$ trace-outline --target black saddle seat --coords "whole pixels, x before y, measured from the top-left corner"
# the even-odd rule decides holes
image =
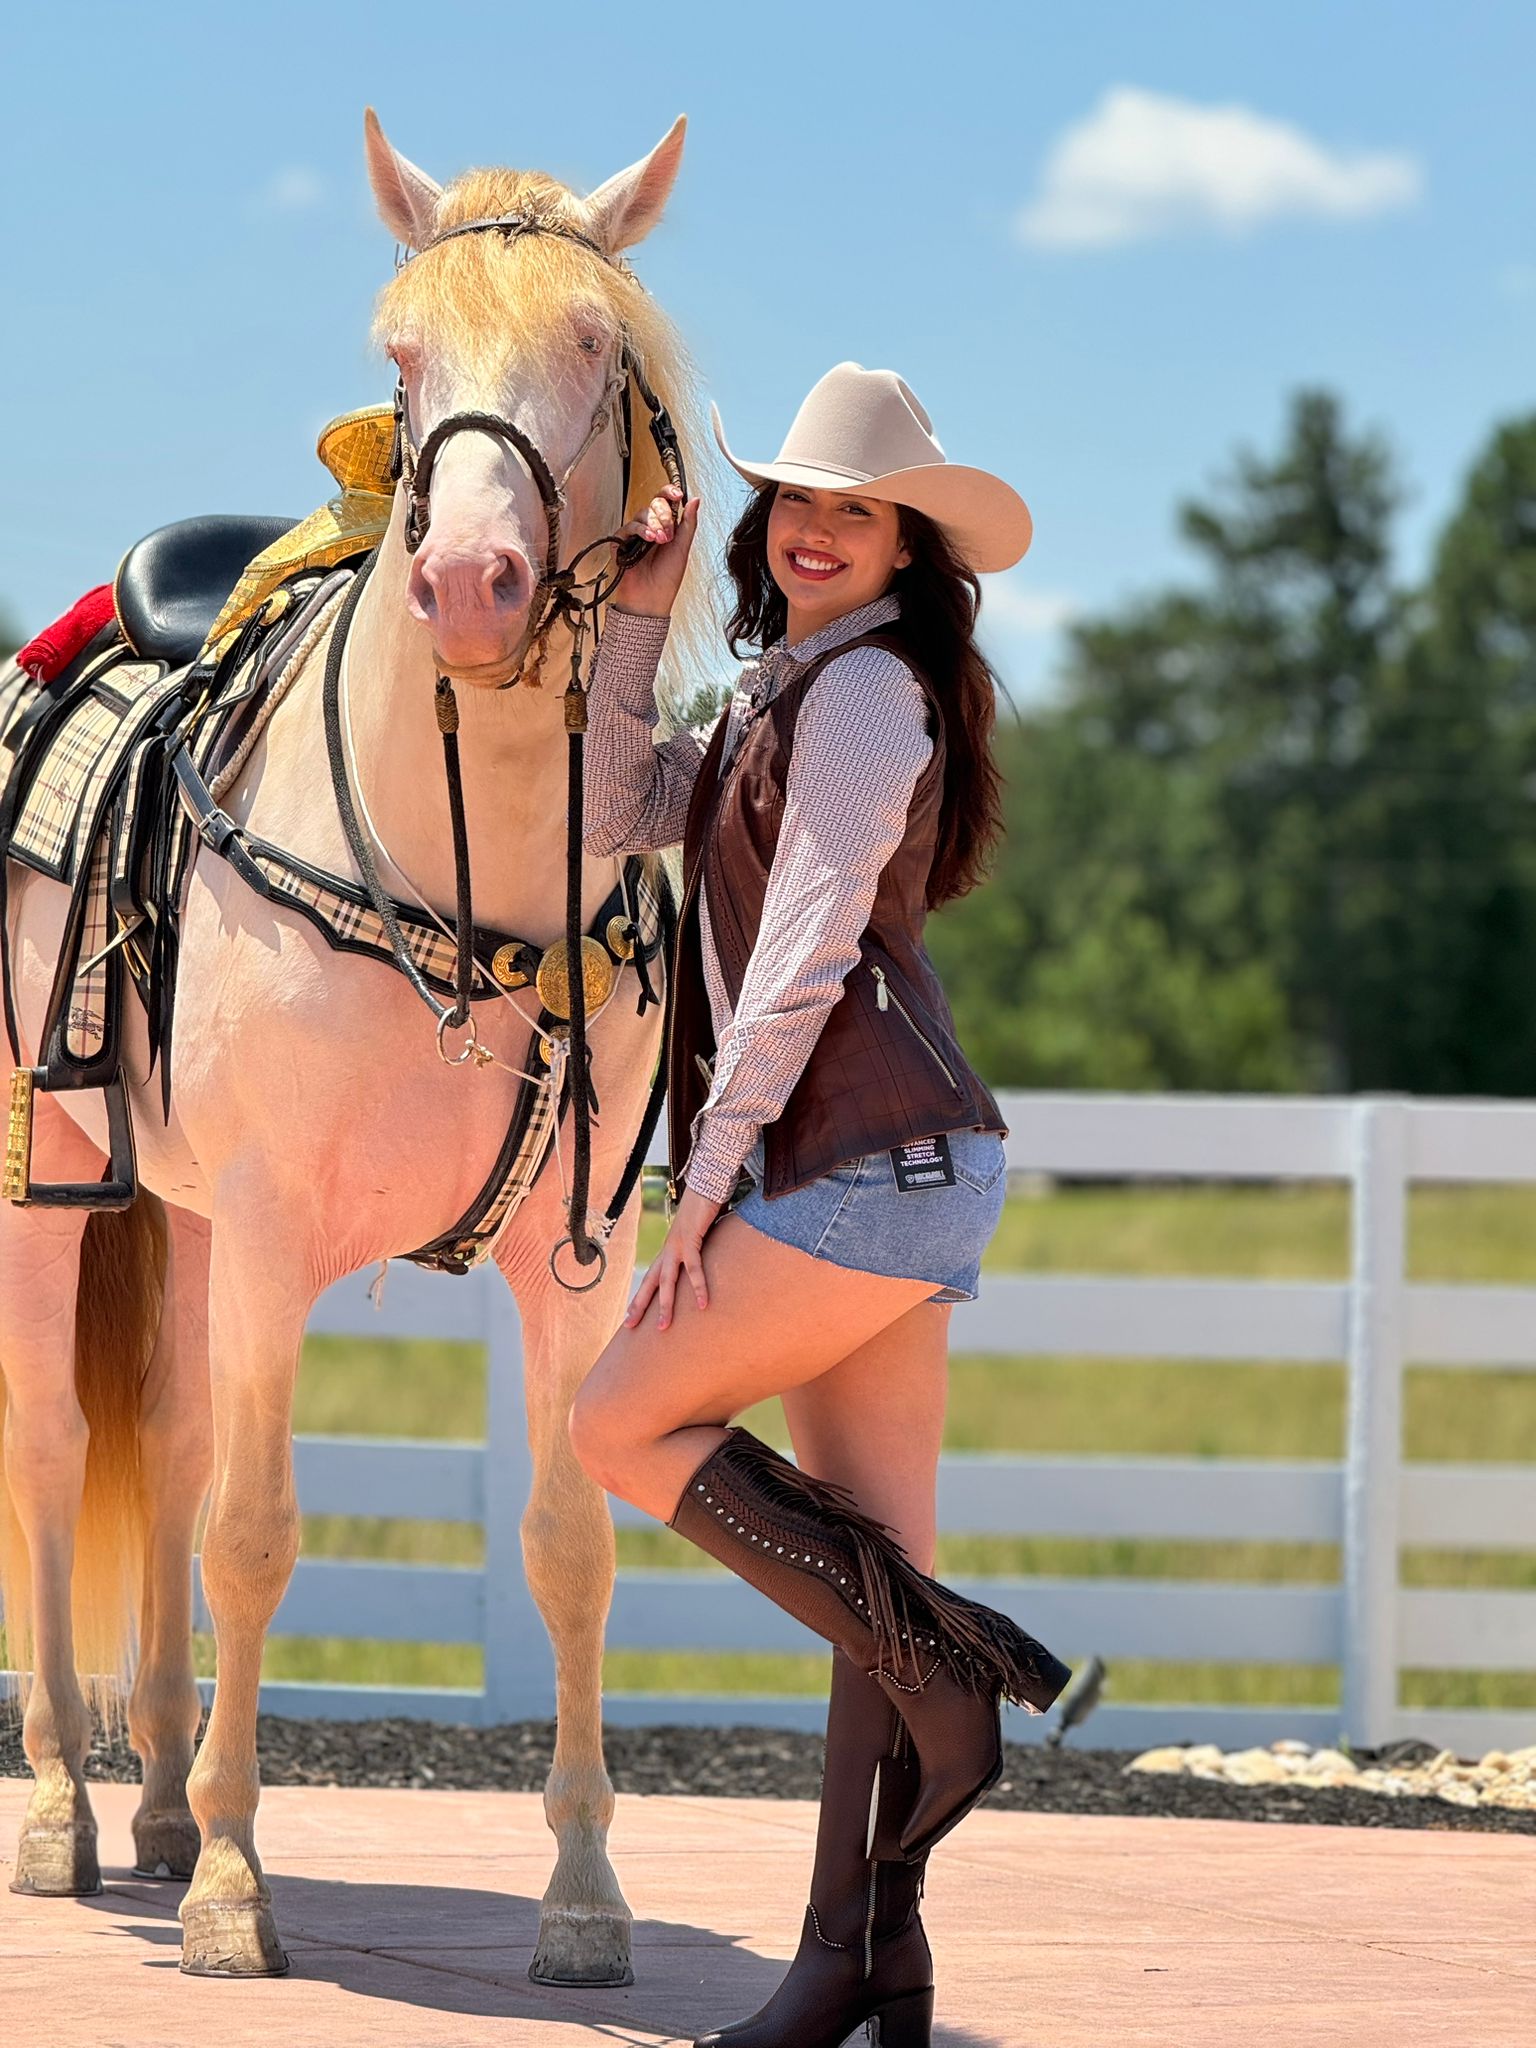
[[[270,516],[215,514],[173,522],[147,535],[128,550],[116,575],[114,591],[118,620],[133,650],[143,657],[161,659],[176,668],[196,659],[211,626],[249,561],[298,523],[292,519]]]

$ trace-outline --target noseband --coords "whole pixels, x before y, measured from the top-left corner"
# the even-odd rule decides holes
[[[539,446],[509,417],[476,409],[449,415],[434,426],[418,448],[411,439],[408,398],[401,378],[393,396],[395,429],[391,468],[406,490],[405,544],[409,554],[417,551],[430,525],[430,489],[435,466],[445,444],[459,433],[479,433],[501,442],[519,457],[537,489],[546,519],[546,548],[528,631],[529,652],[520,668],[499,687],[510,688],[528,674],[531,682],[539,680],[547,638],[558,618],[572,627],[578,662],[581,639],[630,566],[647,548],[644,539],[610,534],[586,545],[561,569],[561,524],[566,486],[588,449],[616,416],[623,465],[622,504],[627,506],[631,463],[631,383],[647,410],[651,435],[669,481],[688,495],[679,439],[669,414],[647,381],[644,368],[626,333],[621,332],[615,365],[581,443],[558,480]],[[510,244],[524,236],[553,235],[579,243],[637,285],[632,272],[577,228],[520,214],[509,214],[456,224],[424,245],[417,256],[467,233],[497,232]],[[586,577],[577,574],[588,556],[612,547],[613,564]],[[674,525],[681,517],[681,506],[674,508]]]

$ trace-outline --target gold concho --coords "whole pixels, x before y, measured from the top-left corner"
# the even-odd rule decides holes
[[[492,958],[491,971],[494,978],[501,986],[511,989],[527,986],[529,979],[527,972],[518,964],[523,950],[521,944],[509,943],[498,948]]]
[[[559,940],[543,953],[536,975],[536,986],[541,1003],[555,1016],[567,1018],[571,1015],[570,988],[565,941]],[[616,977],[615,965],[606,949],[595,939],[584,937],[580,943],[585,1002],[589,1012],[605,1002],[612,990]]]
[[[547,1068],[554,1064],[556,1042],[565,1042],[568,1038],[568,1026],[557,1025],[552,1027],[548,1035],[541,1036],[538,1042],[538,1054]]]
[[[628,961],[633,957],[635,949],[632,924],[627,917],[615,916],[609,920],[606,930],[606,940],[609,951],[619,960]]]

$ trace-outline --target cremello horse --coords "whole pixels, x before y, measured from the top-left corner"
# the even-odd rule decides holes
[[[127,1720],[146,1778],[134,1833],[139,1867],[192,1877],[183,1906],[183,1967],[206,1973],[267,1974],[285,1966],[255,1840],[257,1686],[264,1639],[300,1544],[291,1455],[291,1404],[302,1333],[315,1296],[339,1277],[428,1240],[463,1212],[490,1170],[518,1083],[504,1068],[440,1061],[431,1018],[403,977],[382,964],[330,950],[305,922],[258,899],[223,861],[200,851],[184,912],[170,1123],[150,1085],[131,1094],[145,1198],[123,1216],[0,1206],[0,1334],[12,1543],[6,1602],[13,1662],[33,1650],[23,1739],[36,1781],[22,1831],[17,1883],[33,1892],[81,1892],[98,1883],[94,1823],[81,1773],[91,1725],[77,1671],[123,1663],[137,1584],[139,1659]],[[549,688],[493,689],[520,660],[548,529],[530,474],[504,444],[466,433],[445,446],[433,480],[430,532],[408,556],[400,495],[346,648],[359,782],[377,835],[434,906],[452,912],[454,874],[433,698],[436,673],[456,678],[478,921],[546,945],[562,935],[566,776],[561,632],[549,646]],[[634,1258],[637,1202],[614,1233],[605,1281],[586,1294],[562,1292],[547,1262],[565,1226],[551,1168],[495,1247],[522,1314],[533,1482],[522,1530],[528,1582],[554,1642],[560,1734],[544,1802],[559,1854],[544,1904],[534,1974],[550,1981],[627,1982],[630,1916],[605,1852],[613,1795],[601,1754],[600,1659],[615,1558],[607,1503],[571,1458],[565,1424],[574,1389],[618,1323]],[[449,414],[478,409],[512,417],[560,474],[578,452],[626,334],[685,433],[691,406],[679,344],[637,282],[573,238],[474,233],[445,241],[406,265],[381,295],[376,329],[407,383],[417,436]],[[456,222],[532,209],[577,228],[611,258],[646,235],[662,213],[683,149],[681,119],[651,154],[583,199],[537,172],[474,171],[443,189],[393,150],[369,113],[368,169],[383,222],[411,249]],[[341,874],[352,869],[329,784],[321,711],[322,643],[268,727],[225,806],[267,839]],[[618,1182],[657,1053],[658,1013],[617,1001],[594,1024],[593,1209]],[[32,1056],[60,937],[63,888],[15,868],[11,898],[25,1056]],[[105,1127],[88,1095],[41,1098],[33,1147],[37,1180],[94,1180],[105,1165]],[[611,432],[592,443],[568,482],[562,554],[620,526],[621,456]],[[194,1763],[199,1704],[190,1656],[190,1557],[205,1496],[201,1573],[218,1645],[216,1699]],[[528,1028],[508,1003],[480,1004],[481,1037],[511,1070],[528,1066]],[[637,415],[630,509],[664,481]],[[585,861],[582,916],[591,918],[614,883],[612,863]]]

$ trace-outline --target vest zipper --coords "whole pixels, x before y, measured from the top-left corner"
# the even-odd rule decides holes
[[[883,968],[875,962],[868,962],[869,969],[877,984],[876,999],[877,1009],[883,1012],[893,1005],[942,1071],[954,1092],[959,1095],[962,1091],[952,1070],[932,1041],[919,1025],[889,982]]]

